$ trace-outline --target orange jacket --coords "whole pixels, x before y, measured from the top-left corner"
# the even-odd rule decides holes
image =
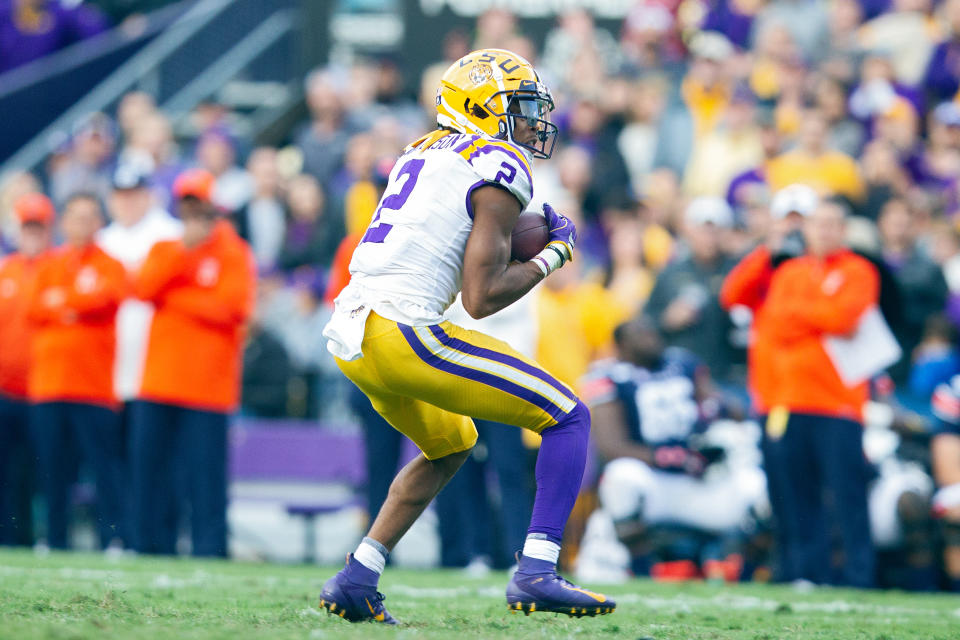
[[[331,266],[324,299],[327,304],[332,306],[335,299],[350,281],[349,265],[354,252],[359,244],[362,237],[362,233],[348,235],[342,240],[335,253]]]
[[[113,374],[115,347],[115,317],[120,301],[128,294],[128,282],[124,267],[94,244],[82,248],[62,247],[47,254],[40,259],[29,305],[29,318],[33,331],[32,358],[28,381],[29,398],[33,401],[73,401],[116,407],[113,385]]]
[[[864,382],[851,388],[844,385],[822,345],[824,336],[844,336],[854,331],[863,312],[878,303],[879,277],[874,266],[864,259],[847,250],[842,250],[822,260],[809,256],[789,260],[778,268],[773,276],[767,301],[768,325],[775,354],[777,401],[793,412],[827,415],[859,420],[868,397],[868,383]]]
[[[146,400],[211,411],[232,412],[239,403],[239,396],[245,324],[253,311],[256,281],[254,256],[248,246],[226,221],[218,221],[210,237],[200,245],[189,249],[179,240],[159,242],[153,246],[135,282],[136,296],[154,303],[156,308],[151,327],[140,397]]]
[[[725,278],[720,294],[720,303],[726,309],[739,305],[749,308],[754,313],[748,354],[748,386],[756,413],[764,414],[776,403],[775,357],[765,303],[774,271],[769,250],[765,245],[761,245],[743,258]]]
[[[28,374],[30,365],[32,332],[28,320],[29,302],[36,275],[39,258],[30,259],[17,252],[0,261],[0,393],[18,399],[26,399],[28,395]]]

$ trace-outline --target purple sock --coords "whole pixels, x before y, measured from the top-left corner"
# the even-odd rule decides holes
[[[590,415],[586,406],[579,400],[574,409],[555,425],[542,430],[542,441],[537,459],[535,473],[537,487],[531,522],[528,533],[543,533],[551,541],[560,544],[565,526],[578,495],[586,461],[590,424]]]

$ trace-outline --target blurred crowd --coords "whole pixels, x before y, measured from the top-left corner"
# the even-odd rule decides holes
[[[846,242],[876,268],[881,288],[877,302],[902,349],[902,358],[870,384],[877,422],[895,426],[896,450],[928,473],[934,390],[960,371],[955,339],[960,317],[960,0],[640,0],[615,30],[600,28],[585,10],[562,14],[540,47],[523,34],[523,23],[504,8],[481,14],[472,31],[450,31],[443,38],[443,58],[414,77],[403,75],[401,55],[381,54],[315,70],[303,80],[309,118],[291,131],[285,145],[263,148],[237,136],[230,111],[211,101],[195,108],[186,123],[172,123],[146,92],[126,94],[112,113],[94,113],[76,123],[66,142],[52,150],[39,174],[17,173],[0,177],[0,256],[29,244],[24,196],[44,192],[51,201],[48,223],[56,242],[71,243],[66,210],[86,202],[107,225],[136,228],[142,255],[124,261],[104,230],[90,237],[136,276],[154,243],[182,237],[183,194],[173,187],[186,170],[202,169],[212,182],[203,197],[249,246],[258,278],[244,346],[239,411],[258,418],[371,416],[362,401],[353,400],[324,347],[321,332],[336,294],[345,285],[350,254],[373,215],[393,164],[406,144],[435,126],[434,96],[440,76],[450,63],[477,47],[507,48],[531,60],[555,98],[560,141],[551,161],[535,161],[536,196],[575,220],[580,230],[577,259],[536,288],[524,308],[530,353],[561,380],[587,392],[593,363],[625,356],[614,340],[616,326],[642,316],[667,347],[682,348],[697,358],[731,419],[746,419],[759,410],[748,388],[748,351],[755,305],[720,303],[724,280],[740,259],[758,246],[785,241],[778,220],[813,209],[796,204],[773,207],[775,194],[797,183],[808,186],[817,200],[836,204],[846,219]],[[123,390],[118,372],[109,404],[138,398],[136,384]],[[170,224],[140,225],[152,211]],[[14,0],[0,4],[0,23],[8,6],[30,5]],[[933,490],[922,483],[916,492],[928,501]],[[215,411],[232,412],[229,400]]]

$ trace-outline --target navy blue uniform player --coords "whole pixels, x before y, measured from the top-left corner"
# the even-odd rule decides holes
[[[944,564],[951,589],[960,592],[960,375],[956,375],[947,383],[939,385],[933,395],[932,404],[933,412],[937,419],[936,432],[931,444],[931,453],[934,478],[938,489],[933,497],[933,512],[941,523],[944,546]]]
[[[613,528],[624,542],[651,525],[674,525],[718,535],[734,531],[747,519],[751,506],[765,498],[765,480],[758,465],[733,466],[718,474],[703,475],[708,461],[693,444],[717,414],[720,405],[711,392],[708,372],[692,353],[678,348],[665,348],[659,334],[651,321],[641,318],[619,326],[615,333],[619,359],[597,365],[583,386],[594,418],[593,435],[599,453],[606,463],[599,486],[601,508],[591,524],[605,530]],[[583,553],[590,554],[588,539]]]

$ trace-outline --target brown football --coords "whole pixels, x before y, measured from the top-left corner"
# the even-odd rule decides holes
[[[524,212],[519,217],[512,232],[511,241],[511,260],[524,262],[533,258],[545,247],[549,240],[549,233],[547,224],[543,215],[535,212]]]

